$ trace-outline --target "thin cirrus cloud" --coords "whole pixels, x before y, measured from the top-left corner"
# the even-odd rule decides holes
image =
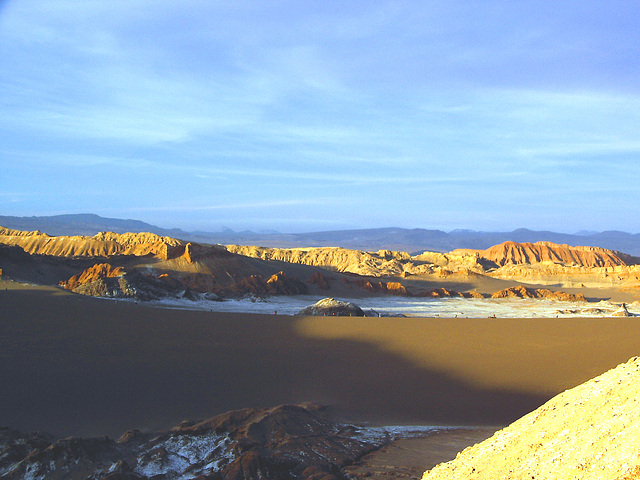
[[[640,42],[640,15],[630,2],[471,2],[340,2],[304,3],[282,0],[272,2],[126,1],[12,1],[5,1],[0,12],[0,136],[6,173],[0,187],[15,194],[1,197],[7,214],[36,215],[73,209],[70,191],[75,184],[96,212],[110,190],[118,200],[100,211],[114,217],[118,211],[136,212],[169,227],[192,214],[188,225],[198,229],[198,222],[252,228],[304,228],[304,224],[329,228],[398,225],[410,227],[483,229],[489,220],[494,228],[549,228],[557,224],[569,230],[614,228],[640,230],[621,213],[599,216],[618,201],[622,190],[629,209],[640,208],[639,196],[617,184],[602,185],[602,170],[611,164],[631,182],[640,180],[634,161],[640,147],[640,97],[635,46]],[[81,188],[93,174],[110,188]],[[35,185],[47,201],[41,206],[27,193]],[[164,216],[174,202],[182,216]],[[573,201],[594,215],[579,215]],[[561,222],[564,212],[576,225]]]

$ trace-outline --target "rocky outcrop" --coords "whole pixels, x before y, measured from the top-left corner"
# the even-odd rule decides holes
[[[96,264],[79,274],[72,276],[69,280],[60,282],[60,286],[76,293],[93,296],[117,298],[135,298],[137,293],[135,288],[124,277],[126,273],[122,267],[113,268],[110,264],[106,263]]]
[[[378,282],[361,279],[354,282],[363,289],[369,292],[377,294],[386,294],[402,296],[409,296],[409,293],[405,287],[401,283],[397,282]]]
[[[426,290],[422,290],[415,294],[415,296],[437,298],[449,298],[453,297],[470,298],[486,298],[482,294],[476,291],[464,292],[459,292],[455,290],[442,287],[438,288],[434,288]]]
[[[0,478],[11,469],[11,467],[16,465],[35,451],[45,449],[53,443],[54,439],[51,435],[40,432],[25,434],[17,430],[7,427],[0,427]]]
[[[522,286],[516,286],[507,288],[492,294],[490,298],[524,298],[535,299],[556,300],[570,302],[586,302],[585,294],[574,294],[558,291],[552,291],[548,289],[538,289]]]
[[[326,298],[319,301],[314,304],[299,311],[297,315],[304,316],[357,316],[361,317],[365,315],[364,311],[358,306],[350,302],[341,301],[333,298]]]
[[[93,282],[110,278],[122,277],[125,273],[124,268],[120,267],[113,268],[109,263],[104,263],[100,264],[96,264],[93,266],[77,275],[73,276],[68,280],[60,283],[65,289],[72,290],[77,289],[79,286],[88,284]]]
[[[94,438],[72,438],[57,440],[42,434],[25,435],[14,430],[0,428],[0,477],[10,480],[30,478],[34,480],[55,479],[158,479],[169,480],[202,478],[213,480],[291,480],[296,479],[345,480],[346,476],[341,473],[342,468],[392,440],[392,434],[364,435],[364,430],[357,426],[339,424],[329,420],[321,406],[305,405],[286,405],[263,410],[248,409],[233,411],[204,421],[183,423],[167,432],[145,433],[135,430],[127,432],[117,442],[106,437]]]
[[[525,243],[505,242],[477,253],[483,258],[494,263],[499,266],[530,264],[547,262],[571,266],[596,267],[608,267],[623,266],[637,263],[637,259],[614,251],[596,247],[560,245],[548,242]]]
[[[308,288],[306,284],[297,278],[289,277],[282,270],[269,278],[266,283],[267,293],[273,295],[302,295],[308,293]]]
[[[173,252],[175,257],[182,256],[187,263],[193,264],[203,259],[209,259],[213,257],[217,258],[221,257],[225,258],[229,258],[230,256],[225,248],[218,245],[206,245],[190,242],[180,247],[176,247]]]
[[[536,410],[496,433],[492,437],[461,452],[453,461],[439,465],[423,475],[423,480],[456,480],[461,479],[491,480],[505,478],[516,480],[523,479],[546,479],[619,480],[640,478],[640,457],[637,452],[640,441],[640,430],[638,426],[638,399],[640,395],[640,358],[637,357],[579,386],[561,393]]]
[[[239,280],[230,288],[231,292],[237,294],[270,295],[303,295],[308,293],[308,288],[306,284],[297,278],[287,276],[282,270],[265,280],[262,275],[252,275]]]
[[[488,269],[497,267],[494,263],[481,257],[478,251],[468,250],[457,250],[449,253],[432,252],[426,251],[420,254],[413,256],[412,260],[416,265],[415,269],[420,270],[419,265],[425,264],[431,267],[436,272],[438,267],[456,271],[459,270],[465,270],[477,272],[481,272]]]
[[[99,297],[136,299],[144,301],[155,300],[163,297],[184,295],[184,290],[188,290],[188,287],[177,281],[180,288],[176,290],[175,286],[166,280],[158,279],[151,275],[144,275],[136,271],[127,271],[121,267],[112,267],[109,263],[96,264],[80,273],[71,277],[66,281],[62,281],[58,284],[66,289],[79,294]]]

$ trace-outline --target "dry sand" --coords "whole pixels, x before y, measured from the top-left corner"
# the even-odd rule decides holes
[[[353,421],[394,424],[505,425],[538,407],[558,392],[581,383],[640,353],[640,321],[633,318],[566,319],[488,319],[306,318],[171,310],[78,296],[49,287],[16,288],[15,284],[1,283],[0,298],[0,423],[27,431],[42,430],[58,435],[118,435],[128,428],[153,429],[169,427],[186,418],[203,418],[234,409],[311,401],[335,405],[337,415]]]

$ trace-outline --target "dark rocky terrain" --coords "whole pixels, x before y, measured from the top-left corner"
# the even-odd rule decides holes
[[[369,453],[392,441],[395,435],[380,429],[368,431],[358,426],[342,424],[329,420],[323,407],[310,404],[297,405],[285,405],[263,410],[246,409],[229,412],[203,421],[186,421],[168,431],[152,433],[130,430],[116,441],[108,437],[56,439],[47,434],[38,432],[27,434],[5,427],[0,428],[0,479],[130,480],[136,479],[173,480],[183,479],[216,480],[294,479],[337,480],[348,478],[343,469]]]

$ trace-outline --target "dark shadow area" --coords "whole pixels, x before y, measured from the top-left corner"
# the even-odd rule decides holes
[[[67,280],[71,277],[96,264],[103,263],[109,263],[115,266],[128,267],[142,261],[149,263],[154,263],[158,261],[150,256],[119,255],[88,257],[67,257],[39,254],[29,254],[20,247],[0,244],[0,258],[3,277],[13,278],[17,281],[30,282],[43,285],[57,285],[61,281]]]
[[[505,425],[542,404],[549,396],[478,388],[444,374],[415,366],[405,359],[363,342],[304,338],[295,332],[295,317],[168,310],[128,303],[97,299],[48,290],[0,290],[0,423],[25,431],[44,430],[56,435],[108,435],[116,437],[130,428],[150,430],[170,427],[187,418],[204,418],[235,409],[311,401],[335,406],[336,414],[345,419],[376,423]]]

